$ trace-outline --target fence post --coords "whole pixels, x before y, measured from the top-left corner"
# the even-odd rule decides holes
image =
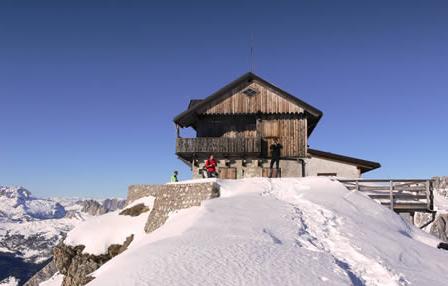
[[[393,189],[393,182],[394,181],[390,180],[390,208],[393,212],[394,210],[394,204]]]
[[[426,187],[426,191],[427,203],[428,210],[432,210],[433,206],[433,202],[432,204],[433,198],[430,183],[430,182],[428,179],[425,183]]]
[[[356,190],[359,191],[359,182],[360,181],[356,180]]]

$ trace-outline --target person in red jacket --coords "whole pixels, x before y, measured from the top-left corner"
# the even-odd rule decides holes
[[[207,172],[207,177],[209,178],[213,177],[217,177],[217,174],[216,169],[217,163],[213,156],[214,155],[210,155],[208,159],[205,162],[205,168]]]

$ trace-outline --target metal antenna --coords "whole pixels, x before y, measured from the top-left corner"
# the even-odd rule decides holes
[[[254,37],[253,33],[251,33],[250,44],[250,70],[253,74],[254,70]]]

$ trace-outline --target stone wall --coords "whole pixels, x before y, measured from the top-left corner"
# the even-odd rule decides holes
[[[174,186],[176,184],[164,185],[144,185],[141,184],[137,185],[130,185],[128,188],[128,193],[127,198],[126,205],[128,205],[134,201],[143,197],[150,196],[156,197],[161,191],[169,186],[173,185]]]
[[[262,168],[270,168],[270,159],[244,159],[246,160],[237,159],[235,160],[230,160],[226,162],[226,160],[218,160],[218,165],[217,167],[218,173],[220,168],[227,167],[235,167],[237,170],[237,179],[243,178],[260,177],[262,176]],[[282,177],[302,177],[302,170],[301,163],[294,159],[281,159],[280,162],[280,167],[282,170]],[[192,165],[192,177],[195,179],[202,178],[202,176],[198,171],[203,169],[205,164],[204,162],[199,162],[198,166]]]
[[[163,225],[171,212],[195,206],[200,206],[202,201],[214,198],[219,197],[219,185],[214,182],[207,182],[203,183],[187,184],[176,183],[178,184],[156,185],[135,185],[129,186],[127,204],[128,204],[142,197],[149,196],[154,196],[155,198],[154,205],[149,215],[145,227],[145,231],[148,233],[153,231]]]
[[[305,158],[305,176],[316,176],[320,173],[335,173],[337,176],[349,178],[358,178],[362,176],[358,167],[351,164],[315,157]],[[217,170],[224,167],[233,167],[237,168],[237,178],[262,177],[262,169],[270,167],[270,159],[251,159],[243,160],[239,159],[237,160],[218,160]],[[296,159],[282,159],[280,162],[282,177],[302,177],[302,167],[301,162]],[[192,164],[192,176],[194,179],[203,178],[199,171],[204,168],[204,163],[202,160],[198,165]]]

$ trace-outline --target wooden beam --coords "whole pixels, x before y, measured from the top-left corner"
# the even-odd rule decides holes
[[[394,182],[390,181],[390,208],[393,212],[394,208],[394,203],[393,188],[393,183]]]
[[[359,182],[378,182],[387,183],[391,181],[394,182],[416,182],[414,183],[420,182],[420,183],[428,181],[430,179],[339,179],[338,181],[342,183],[349,182],[353,182],[353,183],[358,181]]]

